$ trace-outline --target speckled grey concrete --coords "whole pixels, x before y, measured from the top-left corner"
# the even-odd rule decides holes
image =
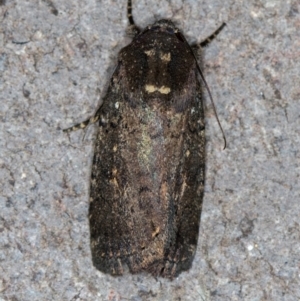
[[[299,229],[300,205],[300,121],[300,5],[298,0],[288,1],[234,1],[208,0],[134,1],[134,17],[141,27],[159,18],[172,18],[191,42],[201,41],[225,21],[228,25],[205,51],[204,68],[228,142],[227,150],[222,151],[223,142],[210,102],[206,99],[207,145],[207,178],[198,249],[192,268],[172,281],[155,279],[148,275],[128,275],[116,278],[98,272],[92,265],[89,246],[88,209],[88,186],[95,126],[91,126],[86,130],[67,135],[60,130],[92,115],[99,103],[115,64],[118,51],[130,41],[125,36],[126,24],[126,1],[104,0],[61,1],[39,0],[2,0],[0,8],[0,164],[1,191],[0,202],[0,300],[24,301],[47,300],[208,300],[216,301],[239,300],[277,300],[292,301],[300,299],[300,234]]]

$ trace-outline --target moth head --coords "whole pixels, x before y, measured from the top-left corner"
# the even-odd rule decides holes
[[[178,38],[177,39],[184,43],[188,43],[187,42],[184,37],[180,31],[174,24],[172,21],[164,19],[157,21],[153,24],[148,26],[145,30],[140,33],[139,36],[143,35],[149,32],[164,33],[171,34],[169,35],[174,35]]]
[[[172,34],[174,34],[178,32],[178,30],[173,23],[169,20],[162,19],[147,27],[150,31],[159,32],[166,32]]]

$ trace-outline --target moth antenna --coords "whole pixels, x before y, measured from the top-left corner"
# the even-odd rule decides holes
[[[217,120],[217,122],[222,133],[223,138],[224,142],[224,146],[223,150],[227,149],[226,148],[227,143],[225,134],[220,122],[213,99],[213,98],[208,85],[206,81],[203,73],[199,65],[195,54],[192,48],[188,43],[184,36],[179,32],[176,34],[179,34],[181,39],[183,39],[190,49],[191,52],[196,62],[197,69],[203,82],[206,89],[208,93],[212,104],[213,110]],[[215,32],[204,41],[206,46],[220,31],[221,31],[226,24],[224,22]],[[199,44],[202,45],[202,44],[203,43]]]
[[[132,1],[130,0],[128,0],[127,7],[127,15],[130,25],[135,26],[136,26],[136,25],[133,19],[132,12]]]
[[[200,47],[203,48],[207,46],[221,31],[226,25],[226,23],[222,23],[220,27],[208,37],[203,41],[200,43]]]
[[[130,0],[128,0],[127,5],[127,18],[128,16],[129,25],[127,31],[128,36],[131,36],[132,38],[136,36],[140,33],[140,31],[139,27],[135,24],[132,13],[132,1]]]
[[[205,86],[208,92],[209,96],[209,97],[211,101],[215,116],[216,116],[217,122],[219,126],[222,133],[223,138],[224,142],[224,145],[223,150],[227,149],[226,148],[227,143],[224,131],[222,127],[219,119],[218,116],[214,102],[208,85],[204,77],[202,70],[201,70],[199,65],[196,59],[194,52],[192,50],[193,54],[194,58],[195,58],[198,71]]]

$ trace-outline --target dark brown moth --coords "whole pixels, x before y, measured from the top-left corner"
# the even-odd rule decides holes
[[[204,187],[205,157],[205,127],[201,87],[197,77],[200,70],[193,51],[182,34],[171,21],[161,20],[141,31],[134,24],[131,13],[131,1],[128,0],[128,15],[130,24],[134,28],[136,35],[131,43],[119,52],[118,62],[102,105],[91,119],[70,129],[84,128],[88,123],[99,121],[99,126],[92,165],[89,214],[92,258],[94,266],[101,271],[115,275],[122,275],[125,264],[133,274],[145,271],[157,276],[172,278],[191,266],[197,244]],[[218,33],[224,25],[222,25],[214,35]]]

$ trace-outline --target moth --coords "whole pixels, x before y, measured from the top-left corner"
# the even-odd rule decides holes
[[[99,126],[94,151],[91,175],[89,217],[92,260],[95,267],[101,271],[115,275],[122,275],[126,265],[132,273],[147,272],[155,276],[172,278],[191,267],[196,250],[203,196],[205,175],[205,126],[202,97],[202,89],[197,73],[204,79],[193,49],[187,42],[180,30],[169,20],[160,20],[142,30],[135,25],[132,17],[131,0],[127,0],[128,17],[131,29],[135,36],[130,44],[121,50],[118,56],[118,62],[102,104],[93,117],[65,131],[70,131],[85,127],[90,123],[98,122]],[[205,45],[224,28],[224,23],[218,30],[200,45]]]

